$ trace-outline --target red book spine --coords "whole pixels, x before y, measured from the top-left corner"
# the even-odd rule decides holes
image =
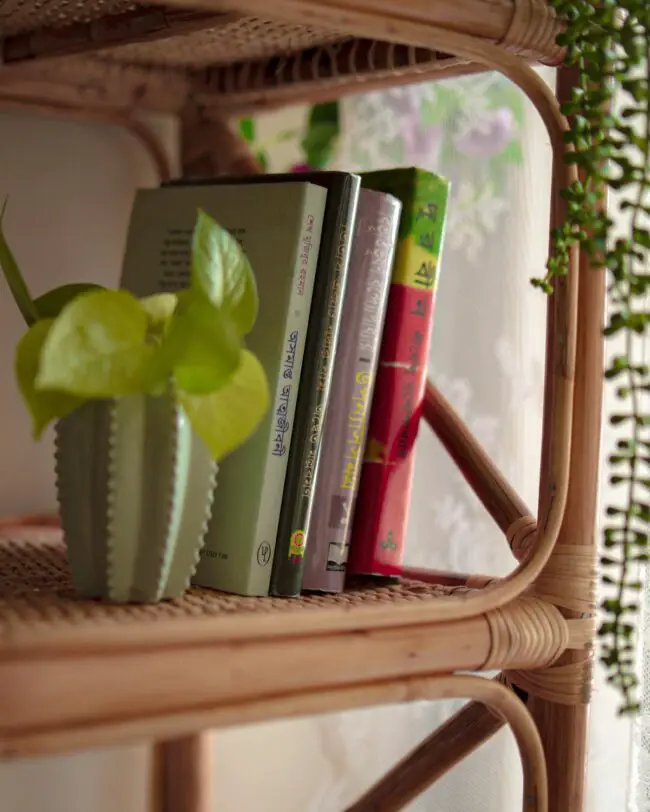
[[[376,382],[368,433],[368,438],[356,506],[353,534],[347,573],[387,576],[400,575],[414,463],[414,445],[417,434],[424,393],[433,309],[433,292],[416,289],[406,285],[393,283],[390,289],[380,362]]]
[[[364,456],[354,517],[347,572],[351,574],[395,577],[401,574],[414,466],[414,446],[418,431],[427,376],[427,365],[438,275],[438,264],[445,228],[449,186],[447,181],[431,173],[415,169],[397,169],[365,175],[363,184],[393,194],[403,202],[398,244],[392,275]]]

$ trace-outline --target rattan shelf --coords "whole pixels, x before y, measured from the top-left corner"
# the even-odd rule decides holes
[[[437,608],[458,588],[408,581],[392,586],[358,588],[335,597],[316,596],[293,600],[242,598],[194,588],[181,600],[153,606],[115,606],[77,599],[70,585],[64,549],[56,531],[12,531],[0,538],[0,753],[3,757],[44,753],[127,741],[176,736],[222,724],[349,706],[351,695],[364,702],[360,686],[404,677],[413,678],[488,667],[525,669],[547,665],[568,647],[583,648],[587,639],[583,629],[537,598],[521,598],[507,608],[465,621],[437,622]]]
[[[0,756],[5,758],[152,738],[156,744],[155,812],[209,812],[209,767],[204,730],[214,726],[414,699],[459,696],[473,700],[369,790],[348,812],[390,812],[401,808],[505,723],[511,726],[522,754],[525,812],[582,812],[586,732],[590,680],[595,564],[594,532],[601,411],[604,274],[584,264],[576,249],[570,259],[570,270],[549,299],[540,487],[537,508],[530,511],[439,392],[430,384],[424,404],[425,418],[505,536],[513,554],[513,573],[502,579],[408,570],[399,586],[360,587],[340,597],[286,601],[242,599],[194,589],[181,601],[153,607],[109,607],[76,599],[70,590],[61,541],[54,528],[0,528]],[[143,110],[179,114],[183,172],[193,175],[260,171],[254,159],[226,123],[230,115],[290,102],[319,101],[385,86],[490,69],[500,70],[527,94],[544,120],[554,152],[551,226],[561,224],[565,204],[559,192],[575,172],[564,163],[566,121],[551,90],[530,67],[534,62],[561,66],[562,51],[554,44],[559,25],[545,0],[273,0],[170,0],[163,6],[119,0],[0,0],[0,107],[93,119],[125,126],[147,148],[163,179],[171,175],[169,158],[139,114]],[[567,96],[575,77],[563,67],[558,72],[558,96]],[[502,670],[495,681],[457,672]]]
[[[161,5],[138,4],[128,0],[5,0],[0,7],[0,31],[3,67],[0,73],[0,97],[12,102],[76,105],[130,111],[137,109],[179,113],[188,102],[199,104],[208,116],[258,107],[325,98],[387,85],[454,75],[477,69],[471,62],[441,49],[405,44],[395,37],[389,24],[370,37],[361,22],[334,3],[309,3],[298,0],[273,4],[271,21],[266,0],[192,3],[177,0]],[[499,44],[532,60],[557,65],[562,54],[554,43],[557,25],[545,2],[508,0],[438,0],[433,4],[418,0],[402,9],[412,21],[430,24]],[[385,1],[358,4],[356,8],[394,14],[393,4]]]

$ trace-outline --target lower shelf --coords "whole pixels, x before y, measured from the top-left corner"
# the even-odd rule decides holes
[[[424,620],[423,605],[433,605],[449,596],[451,589],[417,582],[350,591],[342,595],[305,597],[297,600],[243,598],[195,588],[182,599],[153,606],[116,606],[76,599],[69,582],[65,552],[57,531],[22,529],[0,539],[0,755],[4,758],[175,736],[206,728],[294,714],[313,713],[366,704],[370,689],[395,680],[481,668],[489,659],[493,668],[494,628],[488,615],[444,623]],[[517,668],[529,665],[530,651],[512,662]]]

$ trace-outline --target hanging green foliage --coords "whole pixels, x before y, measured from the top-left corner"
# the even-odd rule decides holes
[[[621,712],[638,710],[635,656],[635,618],[639,610],[640,568],[647,562],[650,521],[650,416],[643,402],[650,390],[649,369],[638,346],[647,335],[650,318],[647,296],[650,292],[650,232],[648,226],[650,211],[650,95],[648,87],[648,66],[650,62],[650,4],[644,0],[548,0],[567,24],[557,43],[566,48],[566,64],[577,69],[579,80],[563,110],[572,125],[565,137],[572,148],[566,159],[577,166],[581,178],[563,192],[567,203],[567,220],[554,234],[556,251],[548,264],[546,277],[534,282],[549,292],[556,276],[567,273],[569,250],[577,241],[596,267],[608,268],[608,313],[605,333],[624,348],[612,357],[605,374],[615,391],[619,406],[608,418],[619,436],[615,451],[609,457],[609,481],[619,499],[606,509],[607,521],[604,531],[605,556],[600,560],[606,596],[602,604],[605,618],[599,629],[601,657],[611,683],[622,692]],[[609,190],[615,192],[626,223],[623,231],[605,211],[604,200]]]

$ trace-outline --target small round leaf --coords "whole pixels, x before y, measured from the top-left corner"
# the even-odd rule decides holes
[[[188,395],[180,392],[177,397],[195,432],[203,441],[215,460],[219,460],[239,446],[254,432],[268,407],[269,401],[268,385],[263,368],[254,355],[244,349],[241,355],[241,362],[234,374],[227,383],[216,392],[206,395]]]

